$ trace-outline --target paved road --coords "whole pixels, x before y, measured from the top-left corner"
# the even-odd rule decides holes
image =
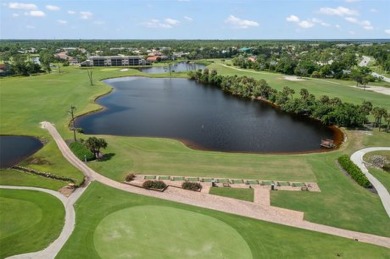
[[[363,56],[363,58],[359,63],[358,65],[362,67],[364,67],[368,65],[371,59],[369,56]],[[390,82],[390,78],[386,77],[375,72],[370,73],[375,77],[382,77],[383,81],[388,82]]]
[[[351,155],[351,159],[362,171],[367,177],[368,179],[375,188],[376,189],[384,207],[389,217],[390,217],[390,195],[387,189],[385,188],[381,182],[377,180],[374,176],[370,174],[364,163],[363,158],[363,156],[367,153],[375,151],[379,151],[383,150],[390,151],[390,147],[374,147],[370,148],[367,148],[360,150],[356,152]]]
[[[247,202],[229,198],[221,197],[200,192],[191,192],[176,188],[169,188],[164,192],[155,192],[132,186],[118,182],[99,174],[90,168],[77,158],[70,150],[53,125],[47,122],[43,122],[42,127],[46,128],[52,136],[64,156],[70,163],[83,172],[88,179],[87,183],[95,180],[108,186],[124,191],[143,195],[192,205],[248,217],[270,222],[333,235],[390,248],[390,238],[364,233],[352,231],[305,221],[302,212],[279,208],[271,206],[267,203],[261,202]],[[69,237],[74,228],[74,213],[73,205],[86,188],[81,188],[75,194],[70,196],[67,204],[73,208],[69,209],[69,214],[73,219],[69,219],[70,224],[66,222],[58,242],[54,245],[55,242],[42,252],[46,251],[45,255],[36,257],[37,253],[16,256],[13,258],[54,258]]]

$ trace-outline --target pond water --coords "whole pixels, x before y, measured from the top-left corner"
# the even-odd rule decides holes
[[[180,62],[178,63],[172,64],[171,68],[172,72],[183,72],[201,69],[203,69],[207,66],[200,64],[190,63],[184,62]],[[155,67],[141,68],[140,67],[140,71],[146,73],[156,74],[163,73],[169,73],[169,67],[167,66],[153,66]]]
[[[37,138],[26,136],[0,136],[0,168],[7,168],[17,164],[24,159],[30,156],[40,149],[43,145]]]
[[[304,119],[282,112],[263,102],[243,99],[226,94],[219,89],[213,87],[201,85],[187,79],[152,78],[132,77],[105,80],[105,82],[115,88],[110,94],[98,99],[98,103],[107,108],[102,111],[84,116],[76,120],[76,126],[82,128],[86,134],[104,134],[128,136],[140,136],[172,138],[181,140],[189,146],[202,149],[231,152],[301,152],[319,150],[321,139],[335,137],[332,130],[318,123]]]

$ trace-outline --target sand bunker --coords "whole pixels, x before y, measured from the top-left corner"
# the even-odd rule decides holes
[[[285,81],[286,80],[293,81],[304,81],[306,80],[300,77],[294,76],[284,76]]]

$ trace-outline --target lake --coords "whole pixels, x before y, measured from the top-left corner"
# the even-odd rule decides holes
[[[183,72],[196,70],[201,69],[203,70],[206,66],[201,64],[190,63],[184,62],[180,62],[178,63],[172,64],[171,68],[172,72]],[[141,72],[153,74],[168,73],[169,73],[169,67],[167,66],[152,66],[154,67],[140,68]]]
[[[105,82],[113,87],[113,92],[101,98],[97,102],[107,108],[102,111],[83,116],[76,120],[76,126],[82,128],[86,134],[104,134],[126,136],[136,136],[159,137],[179,139],[192,148],[230,152],[303,152],[319,150],[321,139],[334,137],[334,132],[329,128],[324,126],[319,123],[282,112],[263,102],[244,99],[229,95],[214,87],[202,85],[187,79],[129,77],[105,80]]]
[[[7,168],[17,164],[24,159],[30,156],[40,149],[43,145],[39,139],[33,137],[25,136],[0,136],[0,168]]]

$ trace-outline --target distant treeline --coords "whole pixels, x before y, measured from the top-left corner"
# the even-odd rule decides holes
[[[335,125],[345,127],[359,127],[368,122],[367,116],[371,113],[374,117],[376,126],[381,127],[383,117],[387,123],[387,129],[389,129],[390,121],[390,114],[384,108],[374,107],[371,102],[364,101],[361,105],[357,105],[345,102],[337,97],[331,98],[325,95],[322,96],[318,99],[305,88],[300,89],[298,98],[294,98],[295,90],[286,86],[280,92],[273,88],[263,79],[259,80],[250,77],[242,76],[226,76],[218,75],[216,70],[210,70],[207,68],[203,70],[193,71],[188,72],[190,78],[200,83],[215,86],[230,94],[246,98],[259,99],[275,105],[283,111],[300,115],[318,120],[327,125]]]

